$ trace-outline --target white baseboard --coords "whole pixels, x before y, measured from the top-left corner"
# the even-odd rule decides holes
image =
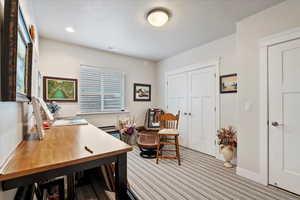
[[[265,185],[265,181],[263,180],[261,175],[258,173],[253,172],[249,170],[237,167],[236,171],[237,175],[239,175],[243,177],[247,178],[258,183]]]

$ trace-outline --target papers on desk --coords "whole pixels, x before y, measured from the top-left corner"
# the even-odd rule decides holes
[[[59,120],[53,121],[55,122],[51,125],[54,127],[63,126],[67,126],[82,125],[88,125],[88,122],[84,119],[63,119]]]

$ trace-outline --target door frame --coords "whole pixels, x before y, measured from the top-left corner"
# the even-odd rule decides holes
[[[167,107],[168,101],[168,76],[197,70],[211,67],[215,67],[216,69],[216,89],[215,93],[216,95],[215,99],[216,117],[216,134],[220,127],[220,92],[219,94],[220,88],[220,78],[219,80],[220,74],[220,69],[221,57],[216,58],[218,59],[209,60],[205,62],[199,63],[197,63],[181,67],[178,67],[178,69],[172,70],[165,72],[165,93],[164,97],[165,107]],[[221,155],[219,153],[216,142],[214,142],[215,144],[214,148],[215,156],[218,159],[222,159]]]
[[[300,39],[300,27],[293,29],[276,34],[263,38],[259,41],[260,51],[260,67],[259,71],[260,75],[260,111],[259,115],[260,119],[259,121],[260,123],[259,127],[260,137],[260,175],[257,181],[265,185],[269,185],[269,76],[268,53],[268,49],[273,46],[278,44]]]

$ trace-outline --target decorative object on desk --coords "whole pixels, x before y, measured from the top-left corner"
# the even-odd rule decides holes
[[[54,101],[47,103],[47,106],[50,111],[54,116],[58,114],[58,111],[62,108]]]
[[[234,158],[235,150],[237,146],[237,133],[233,127],[231,126],[227,127],[229,128],[222,128],[222,129],[218,131],[218,143],[220,146],[220,150],[224,157],[225,161],[224,166],[227,168],[232,168],[233,166],[231,163],[232,159]]]
[[[3,37],[1,67],[1,93],[3,101],[30,101],[31,95],[31,81],[33,53],[33,46],[31,38],[21,9],[19,5],[19,0],[5,0],[4,17]]]
[[[134,101],[151,101],[151,85],[147,84],[142,84],[134,83]]]
[[[130,145],[134,145],[136,142],[136,128],[135,130],[136,124],[134,118],[133,120],[127,119],[129,120],[119,120],[119,124],[121,137],[123,141]]]
[[[44,137],[44,130],[43,121],[41,113],[41,111],[43,107],[42,107],[40,102],[38,98],[34,97],[32,97],[33,113],[35,118],[36,124],[36,132],[37,136],[41,141]]]
[[[54,117],[52,113],[50,111],[45,101],[41,98],[32,97],[37,99],[39,104],[40,104],[41,108],[46,116],[46,119],[52,121],[54,121]]]
[[[53,115],[54,118],[57,118],[58,117],[58,113],[61,108],[55,101],[52,101],[46,104],[49,110]]]
[[[47,76],[43,78],[43,82],[44,100],[47,101],[51,101],[70,102],[77,102],[78,98],[77,89],[77,79],[64,78],[52,77],[47,77]]]
[[[236,93],[237,91],[237,74],[228,74],[230,75],[225,75],[220,77],[220,93]]]
[[[44,124],[42,114],[41,110],[42,111],[43,111],[45,115],[47,120],[54,121],[54,118],[48,107],[44,101],[40,98],[38,98],[33,96],[31,101],[33,106],[33,113],[35,120],[36,124],[35,125],[35,133],[37,137],[41,140],[43,139],[44,135],[44,129],[49,127],[49,124],[47,123],[48,125]]]

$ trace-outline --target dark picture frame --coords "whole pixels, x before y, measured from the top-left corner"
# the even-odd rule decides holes
[[[220,76],[220,92],[221,94],[228,93],[237,93],[238,85],[237,78],[237,74],[235,73],[233,74],[231,74]]]
[[[151,86],[150,84],[146,84],[134,83],[134,89],[133,93],[134,101],[151,101]]]
[[[65,187],[64,178],[59,178],[61,179],[57,179],[44,184],[41,184],[39,188],[39,189],[41,193],[40,199],[46,199],[50,198],[53,199],[64,200],[65,198]]]
[[[77,102],[78,100],[78,81],[77,79],[67,78],[56,77],[44,76],[43,79],[43,96],[45,101],[48,102],[54,101],[61,102]],[[55,84],[61,84],[57,86],[61,88],[59,88],[53,92],[57,91],[58,95],[55,95],[58,97],[49,97],[49,91],[50,93],[52,92],[48,90],[54,90],[49,87],[54,87],[52,86],[48,86],[50,85],[50,81]],[[70,87],[70,83],[71,83],[74,85],[72,86],[73,90],[71,91],[69,91]],[[72,97],[73,98],[68,98],[67,97],[69,94],[73,94]],[[66,99],[65,97],[64,97],[62,96],[66,96]],[[65,85],[68,84],[67,86]]]
[[[1,64],[2,65],[1,72],[1,93],[2,101],[15,101],[22,102],[31,100],[32,63],[33,57],[33,43],[30,35],[21,9],[19,4],[19,0],[5,0],[4,11],[3,42],[1,48],[2,55]]]

